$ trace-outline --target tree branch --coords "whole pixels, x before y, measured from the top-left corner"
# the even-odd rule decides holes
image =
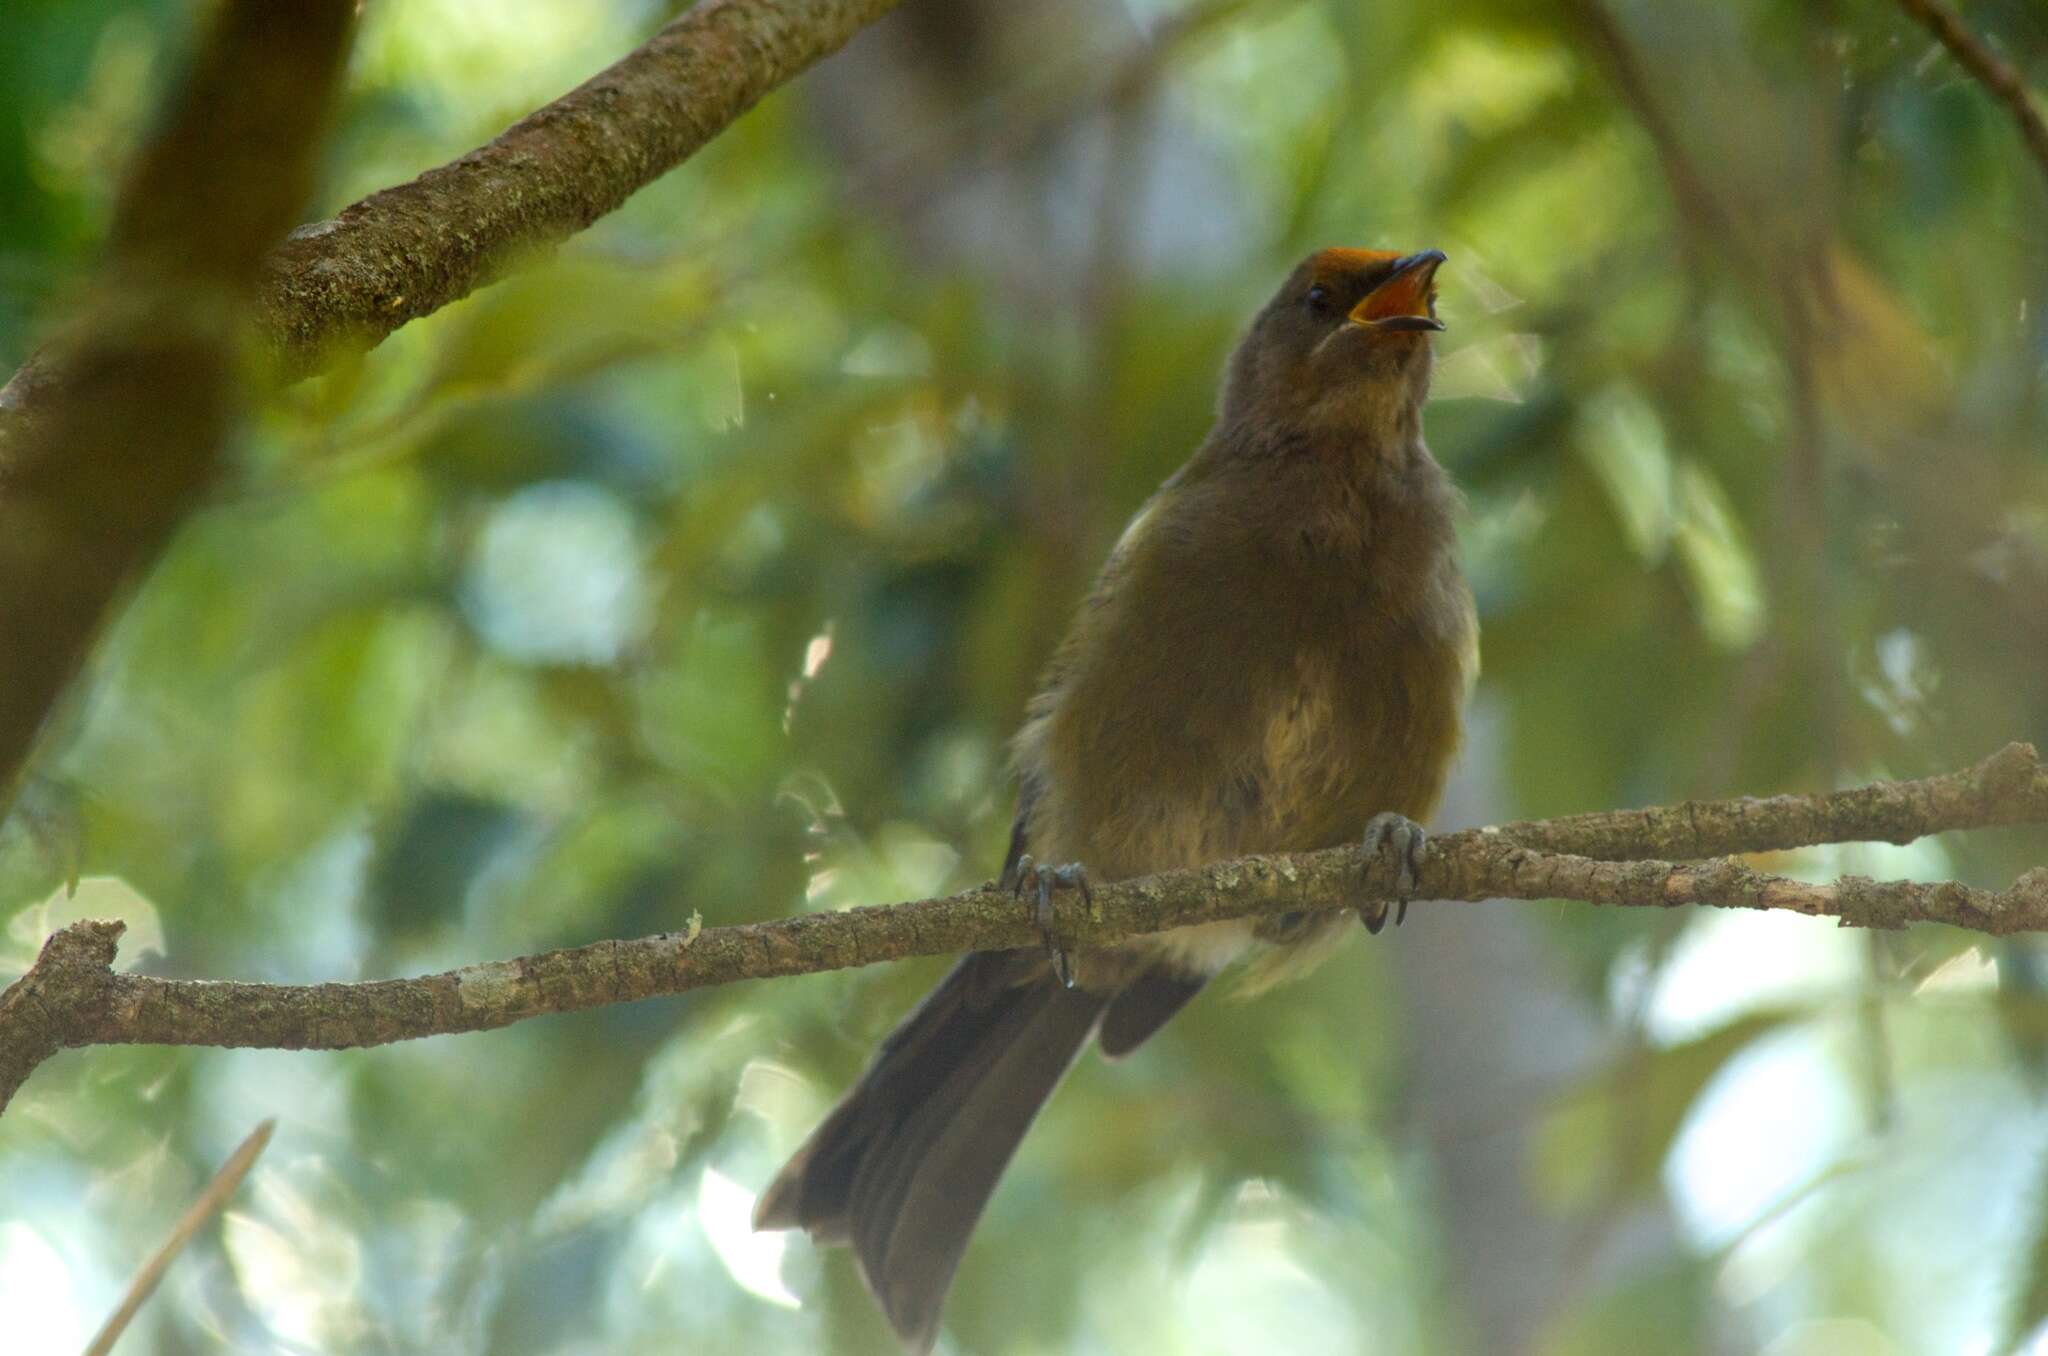
[[[82,922],[52,934],[30,972],[0,995],[0,1110],[32,1070],[60,1048],[104,1044],[157,1044],[333,1050],[500,1027],[537,1015],[569,1012],[740,981],[857,967],[900,958],[1037,945],[1030,909],[988,885],[944,898],[592,944],[408,979],[300,986],[163,979],[112,972],[119,922]],[[2028,872],[2008,891],[1987,891],[1952,883],[1877,882],[1854,876],[1818,885],[1763,873],[1724,858],[1686,866],[1662,858],[1868,840],[1902,842],[1935,831],[2048,821],[2048,775],[2030,746],[2014,744],[1964,772],[1820,795],[1708,802],[1505,825],[1437,836],[1418,874],[1418,897],[1443,900],[1556,899],[1659,908],[1690,904],[1791,911],[1879,929],[1934,921],[1994,934],[2048,929],[2048,866]],[[1092,910],[1062,899],[1055,931],[1061,945],[1082,950],[1180,926],[1302,910],[1335,909],[1395,896],[1390,864],[1346,846],[1320,852],[1245,858],[1098,887]],[[1642,860],[1600,860],[1640,852],[1659,854]]]
[[[1652,857],[1691,860],[1730,854],[1768,852],[1828,843],[1878,841],[1902,844],[1939,831],[2048,822],[2048,778],[2031,744],[2011,743],[1968,769],[1914,780],[1881,782],[1831,793],[1686,802],[1670,807],[1589,813],[1547,820],[1511,823],[1479,832],[1502,835],[1523,847],[1613,861]]]
[[[1708,240],[1740,240],[1739,223],[1730,219],[1686,146],[1678,124],[1666,114],[1656,92],[1657,82],[1631,43],[1619,19],[1599,0],[1567,0],[1565,14],[1580,30],[1650,140],[1678,211],[1679,224],[1690,231],[1696,246]]]
[[[2016,68],[1993,52],[1965,28],[1957,15],[1939,0],[1898,0],[1907,14],[1928,29],[1970,74],[2009,109],[2043,175],[2048,175],[2048,124],[2031,99],[2025,83]]]
[[[578,233],[695,153],[771,91],[835,51],[901,0],[706,0],[685,12],[638,49],[563,97],[524,118],[483,148],[350,206],[333,219],[297,230],[266,264],[261,306],[265,334],[287,376],[307,376],[339,351],[369,348],[400,326],[462,298],[539,249]]]

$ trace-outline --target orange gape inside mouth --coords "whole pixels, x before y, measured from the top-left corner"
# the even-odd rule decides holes
[[[1440,250],[1429,250],[1410,255],[1396,261],[1391,275],[1365,296],[1349,314],[1350,322],[1379,331],[1441,331],[1446,327],[1429,311],[1434,272],[1446,257]]]

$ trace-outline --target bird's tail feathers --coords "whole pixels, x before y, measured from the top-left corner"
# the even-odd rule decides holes
[[[803,1228],[821,1243],[852,1243],[867,1283],[902,1340],[915,1352],[927,1351],[936,1336],[940,1308],[974,1225],[1026,1130],[1097,1025],[1112,995],[1060,987],[1036,952],[978,953],[964,958],[887,1039],[864,1076],[809,1138],[758,1201],[755,1229]]]

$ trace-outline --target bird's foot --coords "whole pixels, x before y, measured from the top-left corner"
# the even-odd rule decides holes
[[[1035,889],[1035,922],[1050,958],[1055,976],[1064,987],[1073,988],[1075,980],[1071,959],[1054,938],[1055,918],[1051,893],[1056,889],[1077,889],[1091,909],[1095,901],[1085,867],[1078,863],[1056,866],[1037,863],[1028,853],[1017,861],[1009,886],[1020,899],[1028,889]]]
[[[1375,815],[1367,824],[1362,845],[1369,858],[1391,853],[1396,865],[1396,894],[1394,920],[1396,926],[1404,921],[1409,901],[1417,886],[1417,871],[1427,850],[1428,834],[1422,826],[1398,813],[1389,811]],[[1358,906],[1359,917],[1369,933],[1377,934],[1386,925],[1390,901],[1373,899]]]

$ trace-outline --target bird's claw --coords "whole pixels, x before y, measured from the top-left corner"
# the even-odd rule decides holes
[[[1394,922],[1397,927],[1405,918],[1409,900],[1417,887],[1417,871],[1427,850],[1428,836],[1423,827],[1399,813],[1390,811],[1375,815],[1366,826],[1363,845],[1368,858],[1376,858],[1392,850],[1396,868],[1394,912]],[[1359,917],[1369,933],[1377,934],[1386,925],[1390,901],[1372,900],[1358,906]]]
[[[1014,894],[1021,898],[1027,887],[1035,888],[1035,923],[1041,935],[1057,979],[1066,988],[1074,988],[1075,976],[1071,959],[1054,937],[1055,916],[1051,893],[1058,888],[1077,889],[1092,910],[1094,898],[1085,868],[1079,862],[1056,866],[1039,864],[1027,853],[1018,860],[1010,885]]]

